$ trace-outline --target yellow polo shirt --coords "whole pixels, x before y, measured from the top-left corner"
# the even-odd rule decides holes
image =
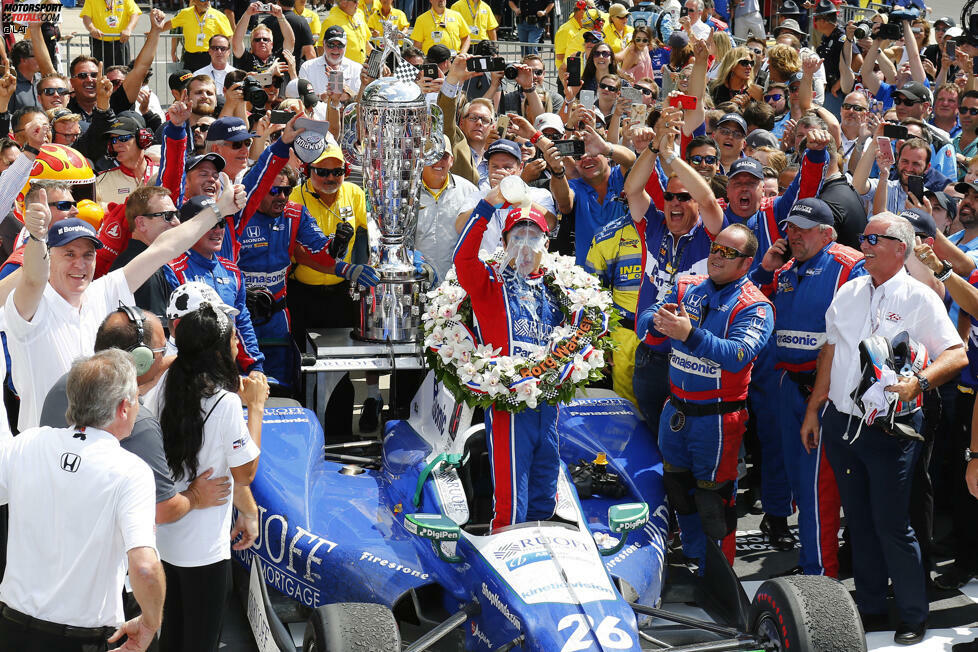
[[[603,31],[605,43],[609,45],[615,54],[621,52],[631,42],[634,30],[632,26],[625,25],[624,34],[619,34],[610,18],[605,25]]]
[[[399,30],[404,31],[410,29],[410,24],[404,12],[392,7],[389,15],[385,18],[379,6],[370,13],[368,20],[368,27],[372,32],[375,31],[382,36],[383,32],[383,22],[393,22]]]
[[[327,207],[322,200],[315,196],[311,182],[307,182],[292,190],[289,200],[303,204],[325,235],[333,235],[340,219],[352,224],[355,230],[354,236],[351,240],[343,260],[352,263],[352,254],[358,230],[362,229],[360,236],[367,230],[366,203],[364,191],[359,187],[346,181],[341,185],[333,204]],[[298,265],[294,272],[294,278],[302,283],[310,285],[333,285],[343,282],[344,278],[335,275],[322,273],[303,265]]]
[[[316,37],[319,36],[322,30],[322,22],[317,12],[313,11],[307,5],[299,15],[306,20],[310,28],[311,33]]]
[[[444,14],[437,18],[431,9],[417,18],[411,36],[413,40],[421,43],[420,49],[426,54],[432,45],[439,44],[446,46],[449,50],[456,52],[460,49],[462,41],[469,33],[469,27],[462,15],[451,9],[446,9]]]
[[[223,35],[230,39],[233,35],[233,30],[227,17],[221,12],[211,7],[200,18],[192,7],[181,9],[171,20],[171,27],[183,29],[183,42],[185,51],[192,53],[208,52],[209,42],[214,35]]]
[[[129,23],[133,15],[143,14],[133,0],[86,0],[82,9],[80,15],[90,17],[94,27],[103,33],[102,41],[117,41],[121,33]]]
[[[570,51],[571,43],[577,40],[576,37],[585,30],[578,21],[572,16],[569,20],[559,27],[554,36],[555,54],[557,61],[563,64],[563,59],[578,51],[583,51],[583,36],[579,36],[580,47]]]
[[[477,0],[471,5],[468,0],[457,0],[450,8],[461,15],[468,25],[470,38],[473,43],[489,38],[488,32],[498,28],[498,22],[491,8],[481,0]]]
[[[331,10],[322,24],[322,31],[319,36],[318,45],[323,45],[323,41],[325,30],[334,25],[338,25],[343,28],[347,36],[347,43],[345,57],[361,65],[366,61],[371,34],[367,25],[367,21],[362,11],[358,9],[354,16],[350,16],[335,5]]]

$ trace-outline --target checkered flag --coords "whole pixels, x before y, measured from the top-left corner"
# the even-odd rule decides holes
[[[394,77],[399,81],[404,82],[416,82],[419,72],[416,67],[404,60],[399,60],[394,73]]]

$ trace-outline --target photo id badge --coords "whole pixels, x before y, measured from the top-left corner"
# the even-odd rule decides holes
[[[439,30],[437,31],[432,31],[431,35],[433,42],[438,43],[442,41],[443,36],[443,32]]]
[[[196,47],[201,48],[206,47],[206,35],[202,32],[198,32],[196,40]]]

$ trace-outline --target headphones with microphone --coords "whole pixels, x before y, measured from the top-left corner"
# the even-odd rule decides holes
[[[137,315],[136,311],[133,307],[120,303],[119,308],[116,310],[126,315],[131,323],[136,327],[137,333],[137,343],[126,350],[131,354],[136,370],[137,376],[141,376],[148,372],[154,363],[155,357],[154,351],[145,344],[145,319]]]
[[[143,151],[153,144],[154,134],[151,130],[144,128],[139,128],[134,136],[137,147]],[[112,139],[113,135],[106,135],[106,153],[109,158],[114,160],[117,156],[112,147]]]

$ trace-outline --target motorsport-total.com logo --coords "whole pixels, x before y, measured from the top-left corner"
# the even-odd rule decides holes
[[[60,23],[61,19],[62,6],[61,2],[38,2],[4,2],[0,11],[0,26],[2,26],[2,34],[25,33],[28,25],[34,23]]]

